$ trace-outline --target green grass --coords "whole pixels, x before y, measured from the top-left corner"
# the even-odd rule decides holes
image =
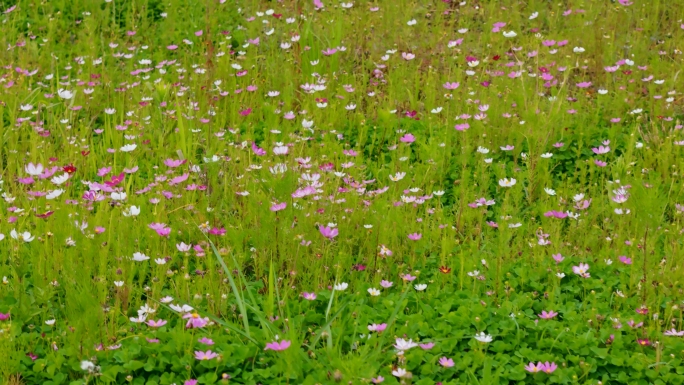
[[[682,241],[684,204],[681,72],[684,44],[684,10],[674,1],[587,1],[570,5],[545,2],[357,1],[350,7],[324,0],[322,10],[310,1],[20,1],[16,4],[0,0],[0,190],[0,378],[10,384],[210,384],[217,383],[264,384],[395,383],[416,384],[684,384],[683,297]],[[554,362],[558,368],[533,373],[529,363]],[[398,352],[399,338],[423,344]],[[541,312],[559,313],[546,320]],[[385,330],[368,332],[375,323]]]

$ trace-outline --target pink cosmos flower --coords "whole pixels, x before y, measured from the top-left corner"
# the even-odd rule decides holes
[[[393,282],[387,281],[386,280],[382,280],[380,284],[383,288],[389,288],[393,286]]]
[[[253,142],[251,147],[256,156],[262,156],[266,155],[266,151],[263,149],[259,147]]]
[[[608,153],[609,151],[610,153],[610,147],[608,146],[602,146],[602,145],[597,148],[592,148],[592,150],[595,154],[599,155]]]
[[[424,350],[430,350],[436,345],[432,342],[428,342],[430,343],[420,344],[418,345]]]
[[[400,141],[404,143],[412,143],[415,141],[415,137],[412,134],[408,133],[400,138]]]
[[[0,313],[0,321],[2,321],[6,320],[10,318],[10,314],[9,312],[7,313]]]
[[[168,237],[171,231],[171,227],[166,227],[166,224],[162,223],[152,223],[148,226],[152,229],[156,231],[158,235]]]
[[[285,350],[290,347],[291,343],[291,341],[287,340],[283,340],[279,342],[275,341],[271,342],[267,344],[264,350],[282,351]]]
[[[214,341],[206,337],[204,337],[200,339],[197,341],[205,345],[213,345],[214,343]]]
[[[218,355],[218,354],[209,350],[205,352],[201,351],[195,351],[195,358],[198,360],[211,360],[219,356]]]
[[[379,333],[385,330],[387,326],[386,322],[381,324],[374,324],[368,325],[368,330],[372,332],[377,332]]]
[[[170,159],[171,158],[164,160],[164,164],[169,167],[174,168],[178,167],[186,163],[188,161],[186,160],[178,160]]]
[[[444,89],[453,90],[457,89],[460,85],[460,83],[458,82],[447,82],[443,84]]]
[[[186,324],[186,328],[201,328],[205,326],[209,322],[209,318],[208,317],[202,318],[199,314],[195,313],[185,313],[182,318],[188,320]]]
[[[413,234],[408,234],[408,238],[411,240],[416,241],[420,240],[422,238],[422,234],[418,233],[411,233]]]
[[[553,210],[545,213],[544,214],[545,217],[554,217],[559,219],[563,219],[567,217],[569,215],[566,213]]]
[[[563,261],[564,259],[564,257],[559,253],[557,254],[552,254],[553,259],[555,260],[557,264]]]
[[[605,167],[607,166],[607,162],[606,162],[599,160],[594,160],[594,164],[599,167]]]
[[[627,265],[631,265],[632,263],[632,259],[625,256],[619,256],[619,261]]]
[[[280,211],[286,208],[287,204],[288,203],[283,202],[282,203],[274,204],[274,205],[270,207],[270,210],[274,212]]]
[[[406,274],[401,277],[401,278],[406,281],[410,282],[416,279],[418,277],[413,276],[409,274]]]
[[[303,292],[302,295],[303,298],[307,300],[311,301],[315,300],[317,296],[315,293],[311,292],[312,293],[307,292]]]
[[[537,315],[540,317],[538,318],[547,319],[551,319],[557,316],[558,314],[558,313],[551,310],[548,312],[547,312],[543,310],[541,314]]]
[[[402,53],[402,58],[407,61],[413,60],[415,57],[415,55],[411,53],[403,52]]]
[[[327,238],[331,240],[337,236],[338,236],[338,229],[336,228],[332,228],[325,226],[319,226],[319,230],[322,235]]]
[[[161,327],[167,324],[167,321],[166,321],[162,319],[156,321],[152,320],[148,320],[147,323],[148,326],[156,328]]]
[[[455,364],[452,358],[442,357],[439,360],[439,364],[444,367],[446,368],[450,368],[454,366]]]
[[[584,278],[589,278],[590,276],[589,272],[588,274],[589,267],[590,269],[589,265],[584,263],[580,263],[579,266],[573,266],[572,269],[574,273]]]

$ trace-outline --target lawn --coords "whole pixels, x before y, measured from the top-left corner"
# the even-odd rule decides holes
[[[255,384],[684,384],[684,171],[684,1],[642,0],[526,1],[388,0],[336,2],[331,0],[0,0],[0,379],[6,384]]]

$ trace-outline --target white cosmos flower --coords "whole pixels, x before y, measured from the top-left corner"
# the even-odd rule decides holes
[[[414,19],[410,20],[407,23],[407,25],[412,26],[417,24],[417,21]]]
[[[540,156],[543,158],[550,158],[554,155],[551,153],[545,153]]]
[[[85,360],[81,362],[80,365],[81,370],[90,372],[94,370],[95,369],[95,365],[94,363],[90,361]]]
[[[32,241],[36,237],[32,236],[29,232],[18,233],[14,228],[10,233],[11,237],[16,240],[22,240],[27,243]]]
[[[398,369],[392,371],[391,374],[397,377],[400,378],[404,377],[407,373],[406,369],[400,368],[396,368]]]
[[[46,199],[51,200],[56,198],[60,196],[60,195],[65,191],[61,189],[57,189],[50,191],[46,196],[45,195]]]
[[[608,90],[604,89],[598,89],[597,91],[600,95],[604,95],[608,93]]]
[[[112,192],[111,195],[111,199],[117,201],[121,201],[126,199],[127,198],[127,194],[124,192]]]
[[[49,319],[51,320],[46,320],[45,323],[46,325],[51,326],[55,324],[56,320],[54,319]]]
[[[581,53],[585,52],[585,49],[582,47],[574,47],[573,50],[573,52],[577,53]]]
[[[25,169],[26,173],[32,176],[38,176],[42,174],[44,170],[44,169],[43,165],[39,163],[34,165],[33,163],[29,163],[29,164],[25,166]]]
[[[512,178],[505,178],[499,180],[499,185],[502,187],[510,187],[514,186],[517,182],[516,179]]]
[[[406,173],[404,172],[398,172],[393,176],[391,175],[389,176],[391,180],[396,182],[397,181],[402,180],[406,175]]]
[[[477,333],[474,338],[480,342],[485,343],[489,343],[493,341],[493,337],[490,335],[483,333],[485,332],[479,332],[481,333]]]
[[[431,113],[435,114],[439,114],[443,109],[442,107],[437,107],[433,109],[432,108]]]
[[[555,196],[556,195],[556,191],[550,188],[544,188],[544,190],[547,194],[551,196]]]
[[[109,115],[112,115],[117,112],[116,111],[114,108],[106,108],[104,111],[105,113]]]
[[[69,175],[68,173],[64,173],[64,174],[56,176],[51,179],[51,182],[55,184],[56,185],[60,185],[67,181],[69,179]]]
[[[138,262],[140,262],[145,261],[150,259],[151,258],[144,254],[139,252],[135,252],[133,255],[132,260]]]
[[[114,281],[114,285],[117,287],[122,287],[124,285],[124,281]]]
[[[503,36],[508,38],[512,38],[518,35],[517,34],[517,33],[513,31],[509,31],[507,32],[503,32]]]
[[[423,291],[427,288],[427,284],[417,284],[414,286],[415,290],[419,291]]]
[[[59,89],[58,92],[58,96],[63,99],[67,99],[65,100],[71,99],[74,95],[75,94],[71,91],[63,89]]]
[[[380,290],[374,288],[370,288],[366,291],[372,296],[379,296],[381,294]]]
[[[411,340],[411,339],[407,340],[400,338],[396,338],[395,344],[394,346],[397,350],[404,351],[408,350],[417,346],[419,345]]]
[[[126,144],[120,148],[120,151],[125,152],[130,152],[136,149],[137,147],[137,145],[135,144]]]
[[[127,217],[134,216],[136,216],[140,214],[140,207],[136,206],[131,206],[131,207],[123,211],[122,214]]]
[[[565,277],[565,274],[563,273],[557,273],[556,276],[561,279]]]
[[[347,289],[348,287],[348,283],[344,282],[341,282],[341,283],[334,285],[334,290],[339,291],[343,291]]]

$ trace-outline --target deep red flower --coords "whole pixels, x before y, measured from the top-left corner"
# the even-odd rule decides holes
[[[70,164],[63,167],[63,171],[69,174],[71,174],[77,171],[77,168],[72,164]]]

